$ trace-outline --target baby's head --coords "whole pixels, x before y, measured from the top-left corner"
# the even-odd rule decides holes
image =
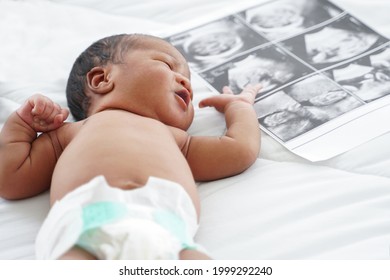
[[[67,84],[66,91],[68,106],[73,116],[77,120],[85,119],[88,115],[88,110],[90,103],[90,99],[85,92],[87,73],[93,68],[97,66],[104,66],[110,63],[120,63],[122,60],[122,53],[132,48],[136,36],[130,35],[122,34],[108,37],[101,39],[94,43],[81,53],[74,63],[69,76]]]
[[[72,114],[76,120],[81,120],[86,118],[90,115],[108,108],[113,108],[127,110],[148,117],[156,118],[167,124],[185,129],[193,120],[192,93],[190,82],[190,73],[187,63],[182,55],[169,43],[159,38],[147,35],[135,34],[123,34],[107,37],[99,40],[87,48],[76,60],[70,73],[66,90],[68,105]],[[175,119],[184,119],[188,121],[177,125]],[[170,110],[176,115],[166,116]],[[107,96],[111,98],[100,98]]]

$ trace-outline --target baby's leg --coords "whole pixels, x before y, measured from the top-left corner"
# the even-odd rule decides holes
[[[75,246],[59,258],[61,259],[59,260],[96,260],[95,256],[80,248],[76,246]],[[179,259],[184,260],[210,260],[211,258],[207,255],[201,252],[196,250],[192,250],[184,249],[179,254]]]
[[[182,260],[210,260],[211,258],[207,255],[206,254],[196,250],[183,249],[179,254],[179,259]]]
[[[84,250],[79,247],[76,246],[72,248],[59,258],[61,260],[96,260],[97,258],[91,254]]]

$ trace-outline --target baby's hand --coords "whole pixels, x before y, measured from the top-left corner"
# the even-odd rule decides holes
[[[49,98],[39,94],[35,94],[28,99],[17,111],[17,113],[21,118],[24,121],[34,130],[37,132],[47,132],[59,128],[67,118],[69,114],[68,110],[55,103]]]
[[[231,89],[227,86],[223,87],[223,92],[222,94],[206,98],[199,102],[199,108],[208,107],[214,107],[220,112],[225,112],[227,105],[237,101],[246,102],[253,105],[256,96],[261,88],[261,85],[257,84],[258,85],[250,85],[246,86],[242,92],[238,95],[234,95]]]

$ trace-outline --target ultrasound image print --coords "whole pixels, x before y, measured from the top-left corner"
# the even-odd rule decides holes
[[[268,42],[269,41],[248,27],[234,16],[229,16],[224,18],[173,36],[165,38],[170,42],[186,57],[190,66],[196,71],[200,71],[215,66],[232,57],[238,54]]]
[[[305,133],[327,122],[364,104],[363,102],[346,91],[325,76],[320,74],[315,74],[284,88],[283,90],[261,99],[255,104],[255,108],[258,114],[260,124],[280,139],[284,141],[288,141]]]
[[[313,0],[280,0],[278,1],[270,2],[251,8],[237,14],[241,17],[254,29],[272,40],[277,40],[287,36],[292,36],[320,23],[328,20],[338,15],[344,11],[342,10],[331,3],[327,1]]]
[[[325,76],[320,74],[315,74],[284,89],[285,93],[291,97],[306,108],[310,109],[311,112],[324,119],[330,120],[365,104],[364,102],[349,93],[333,81]]]
[[[260,83],[262,86],[260,93],[264,94],[284,85],[286,83],[311,73],[311,69],[297,61],[282,50],[273,45],[272,46],[264,47],[242,56],[236,58],[227,63],[202,73],[201,76],[210,83],[213,87],[219,91],[226,85],[230,86],[234,94],[238,94],[249,84],[255,84]]]
[[[390,97],[390,41],[345,11],[327,0],[270,0],[263,3],[166,38],[170,42],[184,55],[193,71],[197,72],[212,87],[221,93],[223,86],[229,86],[234,94],[238,94],[249,84],[259,84],[263,86],[256,98],[254,106],[261,127],[273,137],[282,142],[290,142],[292,146],[308,143],[335,128],[334,124],[344,123],[362,115],[368,102],[379,101],[383,97]],[[337,118],[343,114],[346,118]],[[337,119],[337,123],[332,122]]]
[[[282,91],[278,91],[255,103],[254,107],[258,115],[258,120],[261,126],[267,130],[276,137],[282,141],[286,142],[300,136],[327,121],[327,119],[321,119],[312,114],[309,110],[300,104],[295,100]]]
[[[311,32],[290,39],[283,42],[283,46],[316,68],[322,68],[349,59],[366,52],[386,42],[387,40],[351,16],[347,15],[324,27],[318,28]]]
[[[334,80],[340,84],[344,89],[356,95],[365,101],[370,102],[387,95],[390,95],[390,47],[386,47],[376,52],[349,63],[328,71]]]

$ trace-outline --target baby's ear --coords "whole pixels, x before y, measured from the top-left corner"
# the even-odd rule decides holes
[[[98,66],[93,68],[87,73],[86,77],[87,87],[93,92],[97,94],[106,94],[112,91],[113,87],[113,84],[110,78],[108,69],[103,67]]]

